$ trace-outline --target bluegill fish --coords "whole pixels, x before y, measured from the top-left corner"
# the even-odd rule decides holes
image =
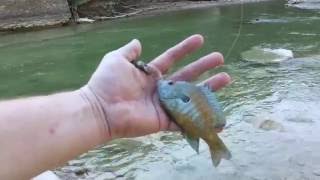
[[[176,82],[165,80],[159,80],[157,86],[160,102],[172,120],[174,120],[178,126],[180,126],[183,131],[184,136],[193,149],[199,154],[199,138],[203,139],[208,145],[210,149],[213,165],[216,166],[220,163],[221,159],[231,159],[231,154],[217,134],[217,129],[221,129],[225,126],[226,122],[222,109],[215,96],[207,86],[197,86],[187,82],[181,81]]]

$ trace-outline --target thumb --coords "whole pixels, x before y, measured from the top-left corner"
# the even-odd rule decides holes
[[[135,60],[140,56],[142,48],[141,45],[140,41],[136,39],[133,39],[133,40],[124,46],[118,49],[117,51],[129,61],[131,61]]]

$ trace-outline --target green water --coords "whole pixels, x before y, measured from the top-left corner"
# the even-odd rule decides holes
[[[206,41],[205,47],[193,56],[187,59],[184,63],[190,62],[202,54],[217,51],[227,53],[238,32],[240,23],[240,6],[232,6],[224,7],[168,13],[164,15],[151,17],[143,17],[85,25],[48,30],[37,32],[10,34],[2,34],[0,38],[0,53],[1,57],[0,66],[0,97],[9,97],[45,93],[78,87],[88,80],[89,76],[105,53],[122,45],[133,38],[139,38],[143,44],[143,52],[142,59],[150,60],[164,50],[189,35],[195,33],[204,34]],[[257,5],[245,5],[243,21],[247,22],[258,17],[270,19],[287,19],[289,23],[247,24],[242,24],[242,32],[238,42],[227,60],[227,65],[238,61],[239,53],[255,45],[275,46],[293,49],[300,55],[317,53],[319,44],[315,39],[319,38],[319,18],[317,13],[284,9],[283,3],[268,3]],[[308,33],[314,35],[306,36],[300,35],[299,33]]]
[[[141,59],[148,61],[187,36],[196,33],[203,34],[206,42],[203,48],[179,64],[175,68],[182,66],[211,51],[219,51],[227,55],[225,66],[217,70],[212,70],[211,73],[226,71],[234,78],[234,84],[218,93],[224,107],[229,124],[221,136],[232,152],[234,158],[230,161],[225,161],[216,169],[212,167],[208,150],[206,144],[201,142],[200,155],[196,154],[177,133],[164,133],[133,139],[114,141],[102,148],[94,150],[70,162],[69,165],[55,171],[65,179],[106,179],[110,178],[139,179],[283,179],[318,179],[320,175],[320,142],[319,138],[320,94],[320,12],[286,7],[283,0],[263,3],[216,7],[181,11],[146,17],[140,17],[33,32],[0,34],[0,99],[22,96],[44,94],[78,88],[86,82],[105,53],[119,47],[133,38],[138,38],[143,43],[143,53]],[[247,61],[241,56],[253,48],[266,48],[277,49],[281,48],[293,51],[295,58],[275,63],[261,63],[257,57],[254,61]],[[277,123],[271,128],[259,128],[266,119]],[[89,173],[78,176],[73,172],[86,168]],[[241,33],[233,49],[230,48],[240,29]],[[208,77],[210,73],[206,73],[200,79]],[[243,17],[241,12],[243,7]]]

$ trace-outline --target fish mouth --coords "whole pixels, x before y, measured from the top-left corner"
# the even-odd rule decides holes
[[[217,133],[221,133],[223,130],[223,128],[215,128],[215,132]]]
[[[226,124],[220,124],[215,126],[215,131],[218,133],[222,132]]]

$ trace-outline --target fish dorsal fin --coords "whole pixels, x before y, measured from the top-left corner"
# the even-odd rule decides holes
[[[205,84],[206,85],[203,85],[199,86],[200,89],[205,96],[209,97],[214,96],[215,98],[214,92],[209,86]]]
[[[202,85],[204,86],[200,86],[200,89],[204,95],[205,95],[207,99],[210,104],[211,105],[216,106],[218,101],[214,92],[212,92],[212,91],[208,85]]]
[[[183,134],[183,135],[189,144],[192,148],[193,149],[199,154],[199,138],[195,138],[187,135],[185,134]]]
[[[208,85],[201,85],[203,86],[199,86],[201,91],[204,95],[206,98],[208,102],[212,109],[213,107],[215,114],[218,118],[224,118],[223,110],[216,96],[216,95],[211,89]]]

